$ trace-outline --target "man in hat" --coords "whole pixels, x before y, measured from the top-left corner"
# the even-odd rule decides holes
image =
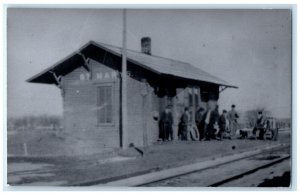
[[[265,119],[264,119],[262,111],[259,111],[257,117],[256,123],[254,128],[253,131],[253,135],[256,137],[257,130],[259,132],[258,139],[264,139],[265,130],[264,125],[265,127]]]
[[[160,120],[159,123],[159,138],[163,141],[173,140],[173,131],[172,127],[173,121],[173,117],[171,111],[171,107],[169,104],[161,114]]]
[[[237,123],[238,125],[237,121],[239,117],[235,109],[236,106],[234,104],[231,106],[231,110],[228,112],[229,128],[231,136],[235,135],[237,128]]]

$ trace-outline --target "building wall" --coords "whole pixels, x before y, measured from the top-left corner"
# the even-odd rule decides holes
[[[76,69],[67,75],[63,77],[63,96],[64,118],[64,127],[67,138],[88,147],[97,149],[98,148],[115,148],[120,146],[120,136],[119,132],[120,128],[120,106],[119,102],[120,94],[120,80],[117,71],[94,60],[90,60],[89,69],[90,67],[90,73],[82,67]],[[113,124],[105,125],[98,124],[97,115],[97,87],[104,85],[113,85]]]
[[[128,111],[128,139],[129,139],[128,143],[132,143],[136,146],[140,146],[143,145],[143,123],[142,119],[143,119],[142,115],[144,114],[142,110],[142,97],[140,92],[141,86],[141,82],[138,81],[130,77],[128,77],[127,84],[127,92],[128,99],[127,97],[128,107],[127,105]]]
[[[157,141],[158,137],[158,122],[155,118],[155,116],[159,111],[159,98],[155,95],[154,90],[147,82],[143,82],[139,80],[135,79],[131,77],[128,77],[128,88],[127,86],[128,94],[128,127],[129,143],[133,143],[137,146],[145,146]]]
[[[91,59],[88,66],[90,71],[82,67],[76,69],[67,75],[63,77],[63,83],[62,87],[63,93],[64,119],[64,126],[66,137],[72,142],[69,147],[81,148],[87,148],[90,150],[110,148],[119,148],[121,143],[120,130],[120,90],[120,72],[116,68],[116,63],[114,66],[106,65]],[[157,141],[159,132],[158,122],[157,118],[168,104],[174,105],[172,110],[174,119],[173,130],[174,128],[174,138],[177,138],[178,125],[180,117],[183,112],[185,106],[190,106],[189,87],[179,87],[176,91],[176,96],[172,97],[165,96],[161,97],[155,92],[153,84],[149,84],[147,79],[154,76],[135,68],[136,72],[134,76],[129,73],[127,82],[128,110],[128,143],[132,143],[136,146],[143,146],[150,145]],[[97,121],[97,86],[108,85],[113,86],[113,123],[108,125],[100,125]],[[198,88],[199,98],[199,106],[206,108],[207,102],[202,100],[200,94],[201,89]],[[129,70],[133,68],[129,63]],[[114,62],[112,59],[107,62]]]
[[[150,144],[155,142],[158,140],[159,134],[159,126],[158,122],[159,114],[161,110],[161,106],[160,101],[161,103],[161,98],[160,98],[155,94],[154,89],[155,88],[150,88],[150,106],[149,110],[151,111],[149,114],[148,133],[149,131],[149,142]]]

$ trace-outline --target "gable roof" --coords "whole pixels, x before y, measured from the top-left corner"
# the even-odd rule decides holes
[[[238,88],[235,86],[230,84],[225,81],[202,70],[188,63],[180,61],[162,57],[152,55],[148,55],[143,53],[127,49],[127,60],[133,63],[156,73],[165,75],[169,75],[186,79],[206,82],[233,88]],[[44,83],[51,84],[56,82],[51,72],[54,72],[58,75],[64,76],[76,68],[74,64],[81,64],[77,62],[83,63],[83,59],[79,53],[89,46],[95,46],[102,49],[114,54],[120,57],[122,56],[122,48],[98,42],[90,41],[76,52],[73,53],[57,63],[38,74],[32,77],[27,80],[29,82],[40,83]]]

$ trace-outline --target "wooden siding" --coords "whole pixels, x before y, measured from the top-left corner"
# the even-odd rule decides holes
[[[120,126],[119,119],[120,121],[119,114],[120,107],[119,100],[120,80],[118,76],[114,78],[103,77],[105,73],[112,74],[119,74],[115,70],[96,61],[90,59],[89,67],[91,71],[90,73],[85,69],[81,67],[76,69],[64,77],[63,78],[63,88],[64,126],[66,133],[77,140],[88,141],[96,145],[101,148],[114,148],[120,146],[120,136],[119,132]],[[105,125],[98,124],[97,119],[97,87],[102,85],[105,83],[113,86],[113,123]],[[98,73],[104,73],[102,78],[101,80]],[[91,75],[90,80],[87,80],[89,74]],[[80,81],[84,77],[86,78]]]

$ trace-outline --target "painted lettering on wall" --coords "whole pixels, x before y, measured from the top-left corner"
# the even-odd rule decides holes
[[[117,71],[112,71],[108,72],[97,72],[95,73],[95,77],[92,79],[99,80],[116,79],[118,76]],[[90,80],[91,78],[91,74],[89,73],[81,73],[79,77],[80,80],[82,81],[86,80]]]

